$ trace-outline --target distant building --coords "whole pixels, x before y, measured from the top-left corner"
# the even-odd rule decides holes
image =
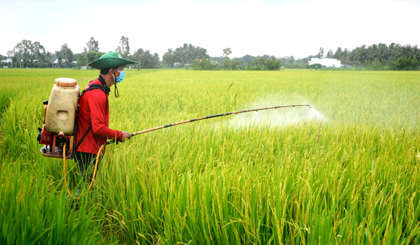
[[[53,63],[56,64],[58,64],[58,59],[55,59]],[[67,61],[64,59],[62,59],[62,63],[65,63]]]
[[[12,59],[10,58],[5,59],[7,60],[2,60],[1,63],[11,63],[12,61]]]
[[[341,61],[336,59],[328,58],[311,58],[310,62],[309,60],[309,65],[317,64],[321,64],[322,66],[329,67],[341,67]]]

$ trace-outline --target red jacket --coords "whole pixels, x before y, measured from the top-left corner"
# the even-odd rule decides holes
[[[100,75],[99,78],[92,81],[86,86],[85,91],[93,84],[98,84],[103,86],[106,92],[106,93],[100,89],[93,89],[83,94],[78,103],[78,119],[76,139],[76,146],[82,137],[88,129],[90,125],[93,125],[80,145],[76,150],[77,151],[88,153],[98,154],[99,148],[109,139],[116,139],[122,140],[123,135],[121,131],[113,130],[109,128],[109,108],[108,95],[110,90],[107,86],[103,78]]]

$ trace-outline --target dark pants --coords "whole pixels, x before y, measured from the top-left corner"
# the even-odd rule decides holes
[[[90,183],[92,180],[95,165],[96,161],[97,155],[91,153],[77,152],[76,150],[75,155],[75,161],[78,165],[80,172],[83,177],[84,181]],[[101,156],[98,163],[98,168],[99,170],[99,165],[101,158]]]

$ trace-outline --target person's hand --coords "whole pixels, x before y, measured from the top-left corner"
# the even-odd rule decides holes
[[[123,135],[122,140],[123,142],[126,141],[126,140],[131,138],[131,134],[125,131],[122,131]]]

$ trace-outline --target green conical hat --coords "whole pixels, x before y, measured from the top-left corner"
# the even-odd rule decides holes
[[[88,64],[90,66],[97,69],[113,68],[130,64],[136,64],[137,62],[132,61],[121,58],[123,57],[117,52],[110,52],[103,55],[98,59]]]

